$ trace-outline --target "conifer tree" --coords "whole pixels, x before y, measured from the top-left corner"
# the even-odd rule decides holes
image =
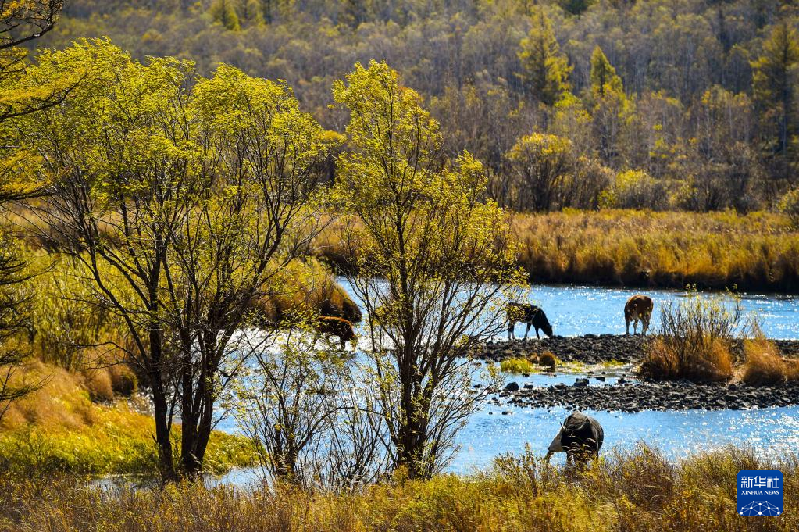
[[[615,69],[610,63],[600,47],[596,46],[592,54],[590,75],[591,89],[594,96],[599,98],[603,97],[609,92],[623,93],[622,83],[621,79],[616,73]]]
[[[533,23],[529,35],[520,42],[521,50],[517,53],[524,72],[520,76],[534,97],[539,101],[547,105],[553,105],[563,93],[569,90],[569,83],[568,78],[571,71],[567,58],[560,50],[549,20],[544,12],[539,9],[534,14],[532,18]]]
[[[210,13],[214,21],[220,24],[230,31],[236,31],[240,30],[240,23],[232,0],[214,0],[210,8]]]
[[[799,38],[796,31],[784,21],[775,27],[763,44],[763,53],[753,64],[753,93],[755,102],[761,121],[761,133],[764,139],[765,148],[773,155],[777,164],[777,172],[787,179],[791,180],[791,138],[796,134],[795,105],[796,66],[799,61]]]

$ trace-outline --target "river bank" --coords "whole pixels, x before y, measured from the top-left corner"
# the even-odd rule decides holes
[[[468,475],[439,474],[428,480],[410,480],[398,473],[388,482],[339,493],[307,490],[294,486],[258,487],[246,490],[224,485],[209,489],[200,483],[171,486],[166,490],[125,487],[114,489],[87,486],[80,478],[24,478],[0,477],[0,530],[33,531],[111,530],[120,532],[177,530],[254,532],[261,531],[312,530],[322,531],[519,530],[562,532],[581,531],[632,531],[670,530],[674,532],[708,530],[720,532],[746,530],[797,530],[799,517],[794,510],[799,491],[796,453],[766,460],[749,449],[732,447],[679,460],[668,459],[656,448],[640,445],[628,450],[603,450],[603,460],[596,461],[587,471],[577,474],[546,464],[530,452],[501,457],[481,471]],[[735,500],[736,475],[741,470],[780,470],[784,476],[785,511],[781,516],[764,518],[757,527],[757,518],[743,517],[737,514]]]
[[[587,211],[568,210],[551,213],[510,213],[512,235],[519,248],[518,265],[527,272],[531,283],[566,284],[581,284],[594,286],[680,289],[691,283],[701,289],[722,290],[735,287],[741,291],[766,293],[799,294],[799,233],[786,215],[769,212],[754,212],[744,215],[732,211],[703,213],[683,212],[656,212],[640,210],[613,210]],[[340,238],[340,225],[348,222],[338,219],[314,242],[313,252],[341,272],[354,270],[354,250],[348,248]]]
[[[638,412],[646,410],[661,411],[698,409],[711,410],[739,410],[799,405],[799,383],[792,383],[776,386],[750,386],[734,383],[728,385],[708,384],[697,384],[685,381],[645,382],[630,381],[612,385],[589,385],[578,376],[573,385],[561,384],[544,387],[522,385],[517,391],[501,391],[494,399],[495,404],[502,404],[502,400],[521,408],[546,408],[561,406],[571,410],[598,410],[624,412]]]
[[[715,410],[740,410],[787,406],[799,404],[799,383],[791,382],[775,385],[750,386],[741,382],[698,384],[686,380],[670,381],[639,380],[635,374],[635,366],[644,356],[647,343],[652,340],[652,336],[600,335],[588,335],[577,337],[556,337],[530,341],[490,342],[475,354],[475,358],[491,363],[500,363],[504,360],[534,358],[544,353],[552,353],[557,359],[556,367],[549,369],[539,366],[541,371],[568,381],[544,384],[531,382],[527,373],[506,376],[506,386],[491,397],[493,405],[511,405],[521,409],[562,407],[575,410],[595,410],[626,412],[684,410],[694,409]],[[780,340],[775,342],[783,357],[799,358],[799,340]],[[740,362],[743,358],[743,341],[735,340],[731,352]]]

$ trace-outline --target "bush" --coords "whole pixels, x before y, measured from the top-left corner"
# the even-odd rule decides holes
[[[114,392],[125,397],[131,396],[137,389],[137,378],[134,372],[127,365],[121,364],[117,364],[108,369],[110,375],[112,388]]]
[[[501,362],[500,367],[502,372],[515,373],[531,373],[535,371],[535,367],[533,365],[528,359],[513,358],[504,360]]]
[[[667,194],[664,186],[645,172],[640,170],[630,170],[618,173],[612,186],[601,193],[599,199],[599,206],[604,209],[622,208],[627,209],[646,209],[661,210],[667,207]]]
[[[788,216],[794,226],[799,226],[799,187],[796,187],[784,195],[780,202],[779,209],[782,212]]]
[[[549,351],[544,351],[539,358],[539,365],[548,367],[552,370],[554,370],[557,364],[557,358]]]
[[[747,339],[744,343],[744,351],[746,359],[742,381],[751,385],[773,385],[785,382],[788,375],[788,365],[781,357],[778,349],[774,343],[769,341],[762,335],[754,339]]]
[[[740,303],[736,300],[733,310],[728,309],[722,296],[705,299],[694,293],[679,303],[667,302],[661,306],[661,335],[647,346],[647,354],[639,370],[642,376],[655,379],[687,379],[697,382],[718,381],[729,380],[732,376],[732,357],[730,352],[731,342],[740,323],[741,314]]]
[[[709,530],[720,532],[750,530],[799,530],[799,513],[790,511],[762,522],[736,514],[736,475],[740,469],[778,469],[785,475],[785,507],[796,508],[799,457],[792,453],[781,460],[760,460],[750,451],[731,448],[687,458],[678,462],[666,461],[656,449],[639,446],[629,452],[611,453],[596,461],[576,481],[559,468],[546,464],[534,453],[499,458],[494,469],[470,476],[438,475],[430,480],[409,480],[379,484],[352,493],[314,492],[280,484],[242,490],[227,486],[208,489],[201,483],[182,483],[162,489],[153,487],[109,489],[85,484],[85,479],[69,477],[27,478],[0,475],[0,530],[99,530],[134,531],[174,530],[199,531],[256,531],[311,530],[321,531],[414,530],[459,531],[465,530],[630,531],[668,530],[674,532]]]
[[[95,369],[85,370],[83,373],[85,386],[89,394],[92,401],[102,401],[109,402],[113,400],[114,394],[111,376],[107,368]]]

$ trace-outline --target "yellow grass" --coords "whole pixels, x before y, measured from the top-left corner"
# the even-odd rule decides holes
[[[397,480],[350,493],[316,493],[280,485],[248,491],[226,487],[207,489],[201,484],[182,484],[165,489],[109,490],[88,487],[78,479],[0,477],[0,529],[65,531],[80,530],[111,530],[119,532],[138,532],[172,530],[214,532],[328,531],[343,532],[391,531],[398,532],[435,531],[445,532],[520,531],[576,532],[613,531],[645,532],[667,530],[671,532],[769,530],[799,530],[799,514],[795,511],[799,489],[799,458],[794,453],[775,461],[760,460],[749,451],[731,448],[673,463],[656,450],[641,446],[627,452],[608,452],[578,477],[544,464],[532,454],[499,459],[494,469],[470,476],[440,475],[430,480]],[[784,474],[785,512],[780,517],[751,518],[736,514],[736,474],[741,470],[778,469]]]
[[[747,339],[744,343],[745,363],[743,368],[742,381],[748,384],[757,385],[770,385],[783,383],[789,377],[789,367],[793,370],[796,361],[787,361],[782,358],[776,345],[763,337],[753,339]],[[790,376],[793,377],[793,371],[791,371]]]
[[[112,395],[102,403],[93,402],[91,388],[87,387],[87,377],[79,373],[72,373],[56,366],[33,359],[18,376],[30,382],[46,382],[40,389],[12,404],[0,424],[0,471],[39,472],[117,473],[122,472],[157,473],[157,451],[153,440],[154,423],[148,412],[148,402],[141,396],[124,399]],[[207,451],[205,463],[207,470],[223,471],[234,465],[248,465],[253,463],[255,455],[249,442],[243,438],[214,431]],[[90,377],[88,386],[95,386],[94,377]],[[179,435],[179,426],[175,426],[175,436]],[[97,373],[109,377],[107,371]]]
[[[733,374],[732,359],[729,343],[719,338],[710,339],[682,352],[676,347],[674,342],[666,342],[661,336],[652,340],[648,346],[646,355],[639,370],[642,375],[646,377],[661,380],[688,379],[694,381],[722,381],[729,380]]]
[[[563,212],[511,215],[512,230],[520,247],[519,264],[527,270],[535,282],[604,284],[609,285],[683,287],[691,283],[706,288],[722,289],[736,285],[743,290],[799,292],[799,234],[792,226],[789,218],[783,214],[759,212],[743,215],[732,212],[695,213],[685,212],[655,212],[627,210],[580,211],[568,210]],[[314,252],[343,267],[352,267],[350,255],[337,237],[340,228],[334,223],[315,242]]]
[[[523,374],[524,373],[531,373],[535,372],[535,368],[531,362],[527,359],[513,358],[501,361],[500,368],[502,372],[515,373]]]

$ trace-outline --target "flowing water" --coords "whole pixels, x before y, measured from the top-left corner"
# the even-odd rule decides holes
[[[760,455],[774,457],[799,448],[799,406],[752,410],[728,410],[646,411],[634,413],[586,411],[603,425],[605,436],[604,450],[630,448],[642,441],[658,448],[667,456],[674,459],[731,444],[751,447]],[[505,453],[522,454],[528,444],[535,454],[543,455],[569,411],[561,407],[545,408],[519,408],[502,399],[498,404],[488,402],[456,437],[460,449],[447,468],[448,472],[467,473],[488,467],[496,456]],[[529,299],[545,309],[556,334],[564,336],[591,334],[624,334],[623,308],[627,298],[636,293],[645,293],[653,298],[655,306],[651,328],[658,330],[660,305],[686,296],[686,292],[669,290],[639,290],[570,286],[534,286]],[[766,295],[741,295],[741,305],[745,315],[756,315],[766,336],[777,339],[799,339],[799,298],[792,296]],[[578,374],[550,376],[534,374],[529,377],[513,376],[505,377],[522,385],[550,386],[560,383],[572,384]],[[258,470],[234,470],[216,481],[245,485],[258,479]],[[608,377],[605,383],[591,378],[591,386],[612,385],[616,378]],[[236,431],[235,422],[227,420],[219,425],[223,430]],[[346,279],[338,279],[343,286],[357,302]],[[523,333],[523,326],[517,326],[516,334]]]

